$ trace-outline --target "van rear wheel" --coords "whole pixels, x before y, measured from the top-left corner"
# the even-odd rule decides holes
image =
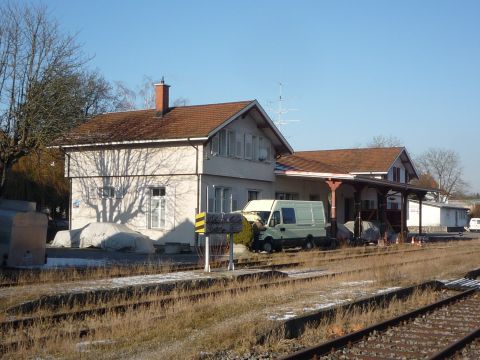
[[[306,241],[304,245],[304,249],[307,250],[312,250],[314,247],[313,241],[310,239],[306,239]]]

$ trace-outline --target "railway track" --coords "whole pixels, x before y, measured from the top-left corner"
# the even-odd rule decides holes
[[[382,248],[376,247],[365,252],[336,256],[334,255],[345,251],[343,250],[321,251],[312,251],[308,253],[315,259],[316,265],[320,266],[324,264],[378,256],[385,256],[406,254],[414,252],[422,252],[430,250],[436,250],[449,247],[442,244],[441,246],[433,245],[420,248],[391,250],[391,248]],[[259,269],[281,269],[304,266],[312,260],[296,260],[297,253],[287,255],[281,256],[268,256],[267,258],[258,260],[239,260],[235,261],[235,268],[240,269],[256,268]],[[108,275],[102,275],[102,278],[124,277],[136,275],[146,275],[166,273],[199,270],[203,269],[203,265],[185,264],[178,264],[174,266],[147,268],[143,271],[136,272],[128,271],[116,273]],[[47,272],[54,273],[58,271],[74,272],[77,274],[83,274],[86,279],[89,269],[83,268],[65,268],[67,269],[42,270],[34,271],[31,273],[34,278],[29,281],[6,281],[0,282],[0,288],[39,284],[45,284],[72,280],[62,280],[54,279],[43,281],[35,277],[39,275],[42,271]],[[14,277],[19,275],[18,269],[12,269],[4,270],[0,269],[0,275],[4,274],[4,277]],[[228,267],[228,260],[216,260],[212,266],[213,268]],[[318,256],[323,256],[323,258],[314,258]]]
[[[432,304],[380,323],[316,346],[311,347],[283,357],[282,360],[331,359],[445,359],[457,354],[463,358],[478,359],[478,357],[469,357],[480,354],[480,292],[475,289],[471,289]]]
[[[30,313],[40,310],[49,310],[57,312],[51,319],[59,319],[77,316],[74,312],[66,312],[58,315],[58,309],[60,306],[67,307],[71,304],[82,305],[88,302],[95,302],[99,301],[106,302],[113,300],[115,301],[120,297],[131,297],[139,293],[132,288],[128,287],[124,289],[100,290],[96,292],[89,291],[90,296],[86,296],[81,292],[77,292],[72,294],[45,296],[37,300],[29,301],[7,309],[7,313],[14,314]],[[231,293],[240,288],[239,292],[243,292],[260,287],[266,288],[276,286],[293,284],[313,281],[325,278],[362,273],[372,270],[373,266],[367,266],[335,272],[327,272],[317,275],[307,275],[303,277],[299,277],[297,272],[296,277],[280,278],[277,276],[272,276],[268,282],[245,286],[241,285],[234,288],[211,291],[206,288],[216,284],[215,280],[212,281],[207,279],[203,286],[206,290],[203,296],[217,296],[227,293]],[[143,301],[138,301],[139,304],[130,302],[114,306],[120,312],[125,311],[130,308],[146,307],[157,304],[161,304],[166,293],[175,290],[176,286],[172,286],[166,291],[162,284],[157,285],[153,284],[144,286],[137,290],[147,294],[153,295],[158,294],[154,300]],[[426,259],[419,259],[400,261],[388,265],[376,266],[379,270],[393,266],[402,266],[441,259],[441,256],[437,256]],[[93,309],[86,309],[79,312],[79,313],[88,315],[109,313],[110,304]],[[192,299],[202,298],[202,293],[192,295]],[[170,303],[175,302],[171,298],[167,298],[166,303]],[[0,323],[0,329],[4,328],[4,323]],[[188,296],[181,298],[184,300],[189,300]],[[31,322],[30,319],[26,319],[27,324]],[[465,256],[472,252],[464,252]],[[49,316],[44,314],[41,319]],[[305,274],[310,273],[306,270]],[[285,275],[280,273],[277,275]]]
[[[13,318],[0,323],[0,331],[1,337],[12,331],[21,331],[27,334],[29,328],[38,324],[48,324],[52,329],[55,325],[64,321],[75,322],[80,322],[89,317],[96,316],[106,316],[110,314],[119,314],[144,308],[144,309],[155,306],[163,308],[176,302],[198,301],[207,298],[212,299],[227,294],[240,294],[251,290],[314,281],[322,278],[333,277],[355,273],[368,271],[372,269],[367,267],[361,270],[357,269],[302,278],[284,278],[258,284],[241,286],[233,288],[204,292],[180,296],[176,295],[113,305],[108,305],[76,311],[60,311],[53,309],[56,313]],[[49,335],[45,335],[40,339],[31,339],[10,343],[0,343],[0,355],[18,347],[20,343],[24,346],[35,343],[37,341],[48,341]],[[78,337],[77,338],[93,334],[97,329],[80,326],[78,330],[74,330],[60,336]],[[405,261],[397,265],[423,262],[426,260]],[[157,319],[162,317],[161,312]]]

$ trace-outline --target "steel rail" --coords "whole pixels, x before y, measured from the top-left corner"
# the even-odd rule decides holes
[[[7,309],[7,313],[17,313],[32,312],[46,306],[56,308],[61,305],[65,305],[65,301],[74,301],[78,304],[85,300],[76,297],[72,298],[71,294],[67,294],[61,295],[55,295],[50,298],[42,298],[38,300],[33,300]],[[297,283],[301,283],[318,280],[323,278],[336,277],[344,275],[348,275],[355,274],[359,272],[366,272],[372,269],[372,267],[366,267],[362,268],[356,268],[351,270],[341,271],[333,273],[327,273],[315,276],[310,276],[303,278],[291,278],[274,282],[270,282],[271,286],[275,286],[283,284],[285,285]],[[104,300],[122,295],[127,295],[134,292],[134,287],[130,286],[122,289],[100,290],[98,296]],[[149,292],[161,291],[168,292],[174,289],[176,287],[173,287],[169,290],[163,290],[158,288],[164,284],[153,284],[149,285],[143,285],[141,290],[146,294]],[[422,262],[429,260],[435,260],[442,257],[438,256],[427,259],[420,259],[405,261],[393,264],[394,266],[400,266]],[[385,265],[377,267],[380,269],[389,267],[392,265]],[[85,297],[87,295],[83,293],[79,293],[75,294],[81,297]],[[207,283],[212,281],[211,279],[206,279]],[[0,323],[0,329],[3,327],[2,323]],[[95,296],[94,292],[89,294]],[[100,314],[104,310],[99,310]],[[206,284],[205,287],[210,286]],[[209,285],[214,285],[214,283]]]
[[[326,355],[331,352],[345,347],[351,344],[359,341],[374,331],[383,331],[404,321],[412,319],[428,312],[469,296],[476,292],[472,289],[471,289],[434,303],[387,320],[373,325],[355,332],[345,335],[327,342],[301,350],[280,358],[282,360],[302,360],[315,359],[316,357]]]
[[[396,290],[388,293],[380,294],[358,300],[354,302],[338,307],[341,308],[346,307],[364,306],[370,304],[376,304],[395,299],[399,299],[407,296],[417,289],[424,289],[430,287],[434,287],[440,284],[431,280],[420,284],[409,287]],[[16,341],[5,343],[0,343],[0,354],[4,354],[5,352],[14,350],[20,346],[27,347],[31,346],[36,342],[46,342],[50,336],[43,336],[35,339],[31,338],[24,340]],[[41,321],[51,320],[53,323],[68,319],[81,320],[85,317],[91,315],[97,315],[96,313],[88,310],[77,312],[72,318],[72,313],[58,314],[50,316],[45,316],[41,317]],[[61,337],[70,336],[81,338],[94,333],[100,328],[82,328],[78,330],[70,331],[66,332],[64,331],[56,335]],[[12,325],[10,329],[16,330],[23,327],[20,325],[32,325],[40,319],[27,318],[27,319],[16,320],[8,325]],[[204,293],[184,297],[186,300],[199,300],[211,296],[219,296],[213,292],[208,294]],[[128,309],[135,309],[143,306],[139,302],[135,304],[118,305],[120,312],[126,311]],[[107,314],[113,308],[98,308],[102,312],[98,315]],[[164,319],[166,315],[159,315],[149,320],[157,320]],[[271,284],[259,284],[255,287],[267,287]],[[223,292],[229,291],[233,293],[238,289],[230,289]],[[320,312],[330,312],[334,309],[322,310]],[[0,329],[8,332],[8,327]],[[101,326],[101,328],[109,328],[112,326]],[[245,289],[240,289],[239,293]],[[181,300],[177,298],[171,300]],[[22,320],[26,323],[21,324]],[[304,279],[295,279],[299,281]],[[306,318],[306,321],[311,321]]]
[[[480,337],[480,328],[478,328],[457,341],[430,357],[429,360],[442,360],[452,356],[457,352],[476,339]]]
[[[340,252],[343,250],[321,251],[311,251],[311,255],[323,254],[324,258],[318,260],[320,266],[324,263],[338,262],[342,261],[375,256],[387,256],[399,254],[432,250],[445,249],[445,246],[431,246],[412,249],[405,249],[389,250],[389,248],[375,248],[365,253],[343,256],[326,258],[325,255],[329,255],[335,252]],[[235,266],[238,268],[251,268],[249,267],[261,268],[278,269],[299,266],[306,263],[306,261],[288,262],[273,264],[270,261],[277,261],[295,257],[297,253],[276,258],[271,256],[265,259],[244,261],[235,260]],[[202,270],[203,266],[197,265],[190,264],[176,264],[167,269],[163,270],[161,267],[152,271],[141,271],[137,273],[122,273],[107,275],[101,278],[112,278],[142,275],[168,273],[184,271]],[[58,283],[59,280],[44,281],[32,280],[33,281],[11,282],[0,282],[0,289],[10,287],[38,284]],[[74,270],[81,273],[85,273],[90,269],[86,268],[67,267],[61,270],[73,271]],[[213,266],[228,266],[228,260],[219,260],[217,259]],[[111,267],[117,266],[120,268],[128,268],[128,265],[118,264]],[[60,270],[43,270],[39,269],[38,272],[44,271],[55,272]],[[72,280],[60,280],[60,282],[69,282]],[[8,269],[5,271],[17,271],[14,269]],[[79,282],[84,279],[78,279]]]

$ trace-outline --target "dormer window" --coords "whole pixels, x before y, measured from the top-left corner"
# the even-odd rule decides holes
[[[394,167],[392,168],[393,174],[393,181],[396,182],[401,182],[401,169],[398,167]]]
[[[269,141],[266,137],[255,135],[251,133],[244,133],[232,130],[222,129],[211,138],[210,145],[210,155],[217,156],[244,159],[263,162],[270,162],[273,158],[273,153],[271,145]]]

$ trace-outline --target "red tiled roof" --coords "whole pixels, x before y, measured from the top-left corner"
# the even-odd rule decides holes
[[[404,149],[403,147],[388,147],[386,148],[368,148],[346,149],[334,150],[304,151],[296,152],[292,155],[283,156],[276,162],[279,164],[291,165],[301,171],[317,172],[324,173],[352,173],[375,172],[387,172]]]
[[[295,154],[283,156],[276,160],[276,170],[285,171],[292,171],[311,172],[320,173],[343,174],[348,173],[347,171],[339,167],[339,166],[327,164],[323,162],[304,158]]]
[[[212,131],[249,105],[252,101],[235,102],[170,108],[168,112],[162,116],[158,115],[155,109],[110,113],[102,114],[95,117],[75,128],[62,138],[56,140],[53,145],[74,145],[118,142],[175,139],[194,137],[206,137]]]

